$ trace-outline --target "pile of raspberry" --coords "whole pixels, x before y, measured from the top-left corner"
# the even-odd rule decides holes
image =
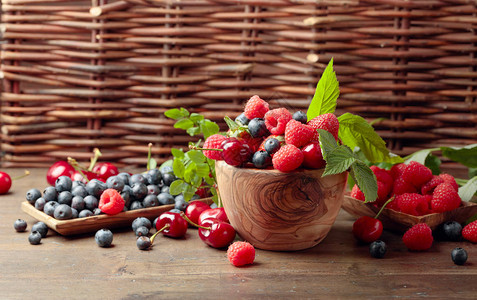
[[[256,95],[250,98],[245,105],[244,112],[235,119],[238,129],[229,130],[226,135],[216,134],[206,139],[203,147],[205,157],[216,160],[224,160],[227,164],[235,166],[245,166],[251,163],[257,168],[273,168],[283,172],[289,172],[301,167],[315,169],[323,168],[326,164],[323,158],[319,142],[319,135],[317,129],[322,129],[331,133],[337,141],[338,137],[339,123],[335,115],[331,113],[320,115],[309,121],[305,113],[298,111],[293,114],[285,108],[270,109],[267,102]]]
[[[378,188],[378,195],[377,199],[374,203],[380,208],[389,198],[394,197],[392,201],[387,204],[386,208],[392,209],[397,211],[416,216],[420,216],[433,213],[440,213],[453,210],[461,206],[461,199],[458,193],[458,185],[452,175],[443,173],[439,175],[433,175],[431,170],[424,165],[414,161],[407,164],[402,163],[394,165],[389,171],[375,166],[370,167],[377,178]],[[364,201],[364,195],[356,184],[351,191],[351,196],[357,199]]]

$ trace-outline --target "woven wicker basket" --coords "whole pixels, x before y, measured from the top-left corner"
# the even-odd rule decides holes
[[[162,162],[170,156],[170,148],[184,146],[191,138],[184,131],[172,128],[173,122],[162,115],[167,109],[181,106],[221,123],[224,115],[236,116],[251,95],[258,94],[275,106],[285,106],[293,110],[307,109],[322,70],[333,56],[341,90],[337,114],[347,111],[359,114],[369,119],[382,118],[375,126],[393,152],[401,155],[437,145],[463,145],[477,142],[477,16],[477,1],[465,0],[322,0],[139,0],[117,1],[2,0],[3,20],[1,117],[2,166],[45,166],[56,160],[72,156],[80,160],[88,160],[93,147],[99,147],[103,153],[102,159],[126,164],[145,165],[148,142],[153,142],[153,154]]]

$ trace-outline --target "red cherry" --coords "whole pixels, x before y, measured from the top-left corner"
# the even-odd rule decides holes
[[[98,163],[94,166],[92,171],[97,174],[98,179],[101,178],[105,180],[107,180],[110,176],[114,176],[118,174],[119,174],[118,168],[113,164],[108,162],[100,162],[102,163]]]
[[[208,218],[199,223],[200,226],[198,230],[199,232],[199,237],[207,244],[212,247],[217,248],[222,248],[228,246],[235,239],[236,233],[233,227],[228,223],[218,219],[214,218]]]
[[[96,173],[91,172],[87,171],[82,171],[82,173],[86,176],[88,180],[87,181],[79,171],[74,171],[72,175],[69,177],[74,181],[80,181],[84,183],[87,183],[89,179],[90,180],[98,178],[97,177]]]
[[[201,213],[198,220],[198,224],[199,224],[206,219],[211,218],[215,218],[227,223],[230,223],[228,218],[223,207],[219,207],[221,208],[211,208],[206,210]]]
[[[359,240],[366,243],[370,243],[375,241],[379,239],[383,231],[383,226],[380,220],[372,217],[366,216],[362,216],[355,221],[353,225],[352,231],[354,236]]]
[[[50,185],[54,186],[56,181],[58,177],[62,176],[66,176],[71,177],[71,176],[75,171],[75,170],[68,162],[64,161],[56,161],[48,170],[46,176],[47,181]]]
[[[10,175],[4,172],[0,172],[0,194],[6,194],[9,190],[11,188],[12,182]]]
[[[187,232],[188,224],[186,220],[178,213],[170,212],[163,212],[159,217],[156,223],[156,228],[158,231],[163,233],[163,235],[175,238],[180,238],[184,236]]]
[[[194,223],[199,223],[199,217],[202,212],[206,210],[211,209],[209,205],[199,200],[195,200],[190,202],[185,211],[186,216]]]
[[[240,166],[244,164],[249,161],[252,157],[253,153],[249,145],[244,140],[240,140],[236,138],[232,137],[227,139],[223,141],[220,147],[223,151],[222,152],[222,156],[225,162],[230,165],[235,166]]]
[[[303,166],[307,168],[317,169],[325,167],[326,163],[326,162],[323,158],[320,145],[318,141],[312,141],[306,145],[302,148],[302,152],[304,156]]]

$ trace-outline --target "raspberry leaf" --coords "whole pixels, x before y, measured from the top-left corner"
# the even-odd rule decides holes
[[[477,192],[477,176],[476,176],[466,182],[464,185],[459,188],[458,192],[460,197],[461,197],[462,201],[471,201],[473,197]]]
[[[317,129],[317,130],[319,134],[319,140],[320,146],[322,150],[323,157],[326,161],[328,154],[338,147],[337,141],[335,139],[332,134],[325,130],[321,129]]]
[[[336,101],[339,96],[339,83],[337,79],[336,75],[333,69],[333,58],[332,58],[325,69],[318,83],[312,100],[307,111],[307,117],[308,121],[322,114],[329,113],[334,113],[336,106]]]
[[[365,196],[365,203],[372,202],[377,199],[377,189],[378,191],[377,181],[376,177],[370,168],[362,161],[356,160],[351,166],[350,174],[358,186]]]
[[[327,162],[325,170],[322,176],[337,174],[342,173],[349,169],[352,164],[356,162],[357,159],[352,152],[347,146],[342,145],[330,151],[327,155],[326,163]]]
[[[464,147],[441,147],[442,155],[454,161],[462,164],[468,167],[477,168],[477,144],[472,144]]]

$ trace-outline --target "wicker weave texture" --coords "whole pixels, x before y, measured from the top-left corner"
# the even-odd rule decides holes
[[[43,166],[70,155],[82,161],[89,158],[93,147],[101,148],[103,159],[126,164],[145,164],[148,143],[153,143],[153,154],[161,161],[169,157],[171,147],[182,147],[192,138],[183,131],[172,127],[173,122],[162,115],[168,108],[183,107],[203,114],[208,118],[221,123],[224,115],[237,116],[250,96],[256,94],[269,101],[272,107],[284,106],[294,110],[307,108],[324,67],[332,57],[341,87],[337,115],[347,111],[361,115],[371,120],[379,119],[374,125],[393,152],[401,155],[437,145],[463,145],[477,142],[477,16],[477,0],[371,0],[367,1],[347,0],[274,0],[264,1],[242,0],[138,0],[116,1],[2,0],[2,62],[3,90],[1,94],[2,166]]]

